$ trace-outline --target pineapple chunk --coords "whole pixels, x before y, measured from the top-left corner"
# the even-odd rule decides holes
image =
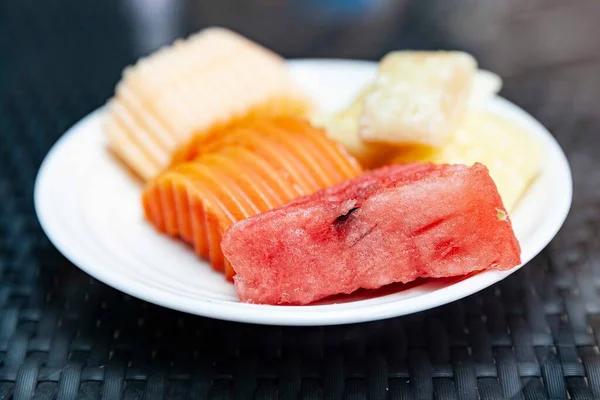
[[[394,148],[383,144],[365,142],[359,137],[358,126],[358,121],[363,109],[363,102],[372,87],[367,87],[360,93],[348,107],[336,113],[323,113],[314,115],[310,120],[314,125],[324,128],[330,138],[343,145],[361,164],[365,168],[372,168],[382,165],[387,157],[394,152]],[[475,75],[474,84],[470,96],[469,102],[472,107],[484,104],[500,90],[502,83],[501,78],[491,72],[478,70]]]
[[[453,138],[443,146],[438,148],[423,146],[410,146],[396,149],[397,154],[391,159],[392,163],[423,161],[438,163],[460,163],[470,165],[476,162],[480,162],[488,167],[491,176],[496,184],[505,206],[510,210],[514,209],[519,200],[538,172],[541,157],[540,144],[534,140],[524,128],[517,124],[489,111],[473,109],[469,112],[463,124],[456,132]]]
[[[462,120],[467,109],[477,65],[475,59],[467,53],[459,52],[446,52],[401,51],[388,53],[381,61],[377,78],[365,96],[362,113],[359,118],[358,127],[359,136],[363,141],[396,144],[420,144],[438,146],[448,140]]]

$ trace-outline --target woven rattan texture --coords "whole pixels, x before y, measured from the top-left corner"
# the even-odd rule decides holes
[[[575,201],[569,220],[549,248],[529,265],[500,284],[461,301],[413,316],[353,326],[302,328],[261,327],[210,320],[171,311],[134,299],[95,281],[66,261],[52,246],[39,228],[31,201],[35,174],[47,150],[71,124],[107,100],[122,68],[137,56],[120,2],[16,1],[0,2],[0,398],[73,399],[249,398],[450,399],[490,399],[513,398],[538,399],[600,399],[600,218],[599,119],[597,104],[600,94],[594,78],[600,64],[586,63],[541,67],[508,77],[505,94],[537,116],[555,133],[568,153],[575,177]]]

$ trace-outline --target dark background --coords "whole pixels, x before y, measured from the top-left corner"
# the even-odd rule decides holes
[[[472,399],[522,398],[533,399],[600,399],[600,296],[600,173],[599,168],[600,78],[600,2],[593,0],[327,0],[167,1],[2,0],[0,12],[0,398],[218,398],[413,398]],[[378,59],[388,51],[402,48],[467,50],[475,55],[483,67],[499,73],[506,83],[502,94],[527,110],[552,131],[566,151],[573,170],[576,191],[570,217],[557,238],[531,264],[498,285],[456,303],[416,315],[367,324],[322,328],[261,327],[210,320],[171,311],[126,296],[92,279],[65,260],[42,234],[33,210],[32,191],[37,169],[50,146],[76,121],[107,101],[123,67],[166,43],[210,25],[225,25],[289,57],[337,57]]]

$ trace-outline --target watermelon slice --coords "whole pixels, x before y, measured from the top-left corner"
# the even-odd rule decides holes
[[[419,163],[384,167],[364,174],[357,178],[293,201],[282,207],[243,220],[231,226],[224,235],[221,248],[237,274],[234,278],[237,292],[242,302],[276,304],[306,304],[331,295],[352,292],[360,288],[372,289],[396,282],[409,282],[421,277],[430,278],[450,277],[488,269],[506,270],[520,264],[520,247],[496,187],[485,166],[443,165]]]

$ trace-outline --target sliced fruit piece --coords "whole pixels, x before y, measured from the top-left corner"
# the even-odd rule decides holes
[[[172,163],[189,160],[193,155],[189,143],[239,121],[250,118],[284,115],[303,116],[313,107],[290,75],[284,59],[271,51],[231,31],[221,28],[208,28],[184,40],[180,40],[140,60],[134,65],[126,68],[103,114],[110,149],[116,154],[144,181],[154,177]]]
[[[328,137],[343,145],[360,163],[363,167],[368,169],[380,167],[395,152],[395,146],[390,144],[365,141],[359,137],[359,119],[363,112],[363,104],[366,96],[374,89],[374,85],[370,85],[363,89],[350,105],[346,108],[334,113],[316,113],[310,118],[314,125],[324,128]],[[469,98],[469,107],[474,108],[482,106],[502,88],[502,79],[497,75],[487,70],[477,70],[474,76],[472,88]],[[396,101],[395,96],[391,96],[380,105],[385,109],[391,107],[388,103]]]
[[[363,108],[359,121],[359,136],[363,141],[396,144],[416,143],[437,146],[443,144],[451,135],[460,123],[467,109],[469,97],[472,87],[473,78],[477,65],[473,57],[464,52],[448,52],[401,51],[389,53],[380,61],[378,77],[366,95],[363,104]]]
[[[493,112],[478,109],[469,112],[464,124],[459,128],[452,139],[442,147],[437,148],[422,146],[414,146],[397,149],[396,154],[390,161],[394,163],[402,163],[420,161],[427,161],[437,163],[458,163],[470,165],[476,162],[486,165],[501,194],[504,203],[509,210],[514,209],[522,195],[538,173],[542,151],[539,141],[534,140],[525,128]]]
[[[460,165],[409,164],[391,166],[368,172],[358,178],[299,199],[277,209],[248,218],[231,226],[223,235],[222,250],[236,272],[234,279],[237,292],[243,302],[271,304],[306,304],[331,295],[352,292],[360,288],[372,289],[396,282],[408,282],[421,277],[435,278],[456,276],[489,269],[506,270],[520,264],[520,248],[502,201],[484,165],[476,164],[471,167]]]
[[[145,188],[142,201],[147,219],[161,232],[180,237],[194,247],[197,254],[209,258],[214,268],[225,273],[230,280],[235,272],[220,250],[222,234],[232,223],[279,206],[302,195],[313,193],[317,190],[357,176],[361,173],[358,163],[333,141],[327,139],[321,130],[314,128],[302,121],[270,119],[250,120],[216,137],[205,140],[194,151],[198,156],[192,161],[174,166],[148,183]]]

